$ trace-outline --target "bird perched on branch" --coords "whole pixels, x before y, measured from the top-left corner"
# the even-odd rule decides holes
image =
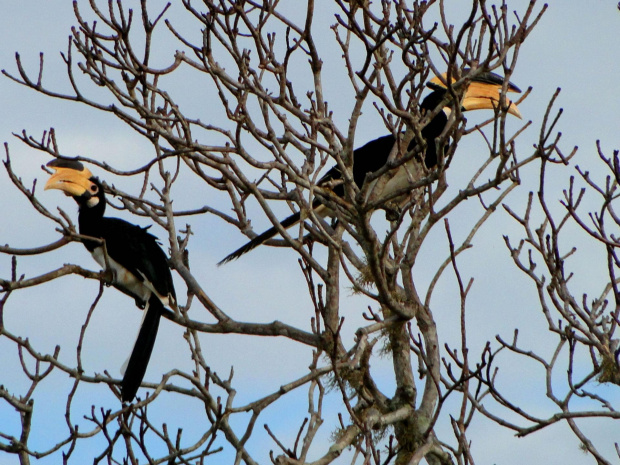
[[[130,356],[124,368],[124,374],[121,386],[121,397],[123,401],[132,401],[135,396],[144,376],[155,342],[160,319],[165,306],[176,308],[175,293],[171,274],[165,253],[158,244],[157,239],[143,228],[117,218],[104,217],[106,203],[103,185],[83,164],[75,160],[58,158],[46,165],[56,171],[45,184],[45,189],[57,189],[74,198],[79,207],[78,222],[80,235],[88,236],[82,239],[83,244],[101,267],[112,272],[112,286],[135,299],[136,305],[145,311],[139,331]]]
[[[422,128],[421,133],[427,147],[418,148],[415,136],[407,146],[407,154],[424,151],[418,158],[412,155],[408,161],[397,166],[393,175],[382,187],[378,199],[388,199],[393,195],[407,189],[412,184],[411,173],[416,171],[412,165],[418,163],[421,158],[428,170],[434,168],[438,161],[437,149],[435,139],[441,135],[447,124],[453,102],[450,101],[446,74],[431,80],[427,86],[433,90],[421,103],[420,108],[422,115],[434,112],[440,104],[445,106]],[[521,119],[521,114],[515,104],[509,100],[502,101],[501,92],[505,80],[494,72],[480,73],[468,83],[461,100],[461,111],[485,109],[507,108],[507,112]],[[362,188],[368,175],[376,172],[386,165],[398,139],[392,135],[387,135],[367,143],[353,152],[353,163],[352,170],[353,180],[358,188]],[[273,226],[251,240],[241,247],[224,258],[218,265],[234,260],[277,235],[278,228]],[[317,182],[317,186],[329,188],[339,197],[344,197],[344,187],[339,166],[334,166]],[[320,216],[327,216],[333,214],[318,196],[313,202],[312,207],[315,213]],[[301,212],[296,212],[280,222],[280,226],[285,229],[297,224],[301,219]],[[522,92],[514,84],[507,82],[507,92]],[[366,192],[372,192],[372,185]],[[371,182],[376,183],[377,178]]]

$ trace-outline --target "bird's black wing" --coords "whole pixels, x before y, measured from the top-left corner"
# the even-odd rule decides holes
[[[361,189],[364,183],[367,174],[375,172],[382,168],[387,163],[390,154],[396,142],[396,138],[390,134],[376,139],[369,142],[354,151],[353,156],[353,175],[356,185]]]
[[[353,179],[358,188],[362,188],[367,174],[377,171],[385,165],[397,139],[392,135],[386,135],[371,141],[353,151]],[[341,172],[338,166],[333,166],[317,183],[318,186],[324,186],[331,182],[340,180],[342,176]],[[340,197],[344,197],[344,187],[342,183],[338,183],[331,187],[334,193]]]
[[[173,283],[166,255],[158,243],[156,237],[147,232],[147,228],[143,228],[117,218],[103,218],[101,222],[101,237],[105,239],[106,247],[108,255],[129,271],[140,280],[147,279],[158,293],[164,297],[170,295],[175,298]]]

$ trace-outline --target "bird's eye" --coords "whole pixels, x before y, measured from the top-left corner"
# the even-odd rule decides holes
[[[97,193],[99,189],[97,185],[95,184],[91,184],[90,189],[90,191],[92,194],[96,194]]]

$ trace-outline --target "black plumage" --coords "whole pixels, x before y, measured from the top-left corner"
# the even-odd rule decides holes
[[[516,105],[508,100],[502,103],[500,91],[505,79],[494,73],[482,73],[472,79],[464,93],[461,105],[462,111],[481,109],[494,109],[504,103],[508,108],[508,112],[520,118],[520,114]],[[353,152],[353,164],[352,168],[353,180],[358,188],[361,190],[368,174],[378,171],[386,164],[397,140],[394,135],[387,135],[369,142]],[[425,151],[412,161],[423,160],[427,169],[432,169],[437,165],[438,159],[436,141],[443,131],[448,121],[450,106],[444,106],[421,131],[426,146]],[[438,106],[446,103],[447,89],[445,85],[446,75],[432,79],[427,85],[433,90],[421,103],[420,110],[423,115],[435,111]],[[231,261],[250,251],[278,234],[278,228],[273,226],[251,240],[241,247],[224,258],[218,265]],[[342,182],[342,174],[338,166],[334,166],[317,182],[318,186],[330,186],[335,195],[344,197],[344,186]],[[405,163],[396,168],[395,181],[388,182],[381,193],[381,198],[387,198],[394,192],[398,192],[410,183]],[[294,225],[300,221],[301,213],[297,211],[279,223],[285,229]],[[408,153],[416,152],[417,144],[415,137],[406,148]],[[323,206],[321,199],[317,197],[311,207],[318,212]],[[511,92],[521,92],[513,83],[507,83],[507,90]],[[323,208],[325,214],[329,214],[328,209]]]
[[[166,306],[176,306],[175,293],[172,278],[166,256],[153,235],[147,232],[147,228],[140,227],[121,219],[104,216],[106,205],[103,185],[78,161],[67,159],[57,159],[46,165],[57,171],[46,183],[45,189],[59,189],[73,197],[79,206],[78,221],[80,235],[88,236],[82,240],[85,247],[103,268],[112,272],[112,283],[114,287],[133,298],[137,306],[145,311],[139,332],[126,366],[121,386],[121,396],[123,401],[133,400],[144,376],[155,342],[161,316]]]

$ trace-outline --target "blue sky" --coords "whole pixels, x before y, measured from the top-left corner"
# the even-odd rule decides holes
[[[523,89],[533,86],[531,95],[520,107],[526,121],[533,120],[532,129],[525,132],[519,141],[521,153],[527,153],[537,140],[536,132],[550,97],[559,86],[562,90],[556,106],[565,109],[559,125],[565,152],[579,145],[575,163],[603,176],[594,141],[599,140],[607,155],[620,146],[617,114],[620,37],[620,15],[614,2],[554,2],[523,47],[512,80]],[[245,241],[241,234],[208,216],[191,224],[197,237],[191,245],[193,269],[213,299],[234,316],[245,321],[283,321],[306,328],[308,304],[302,275],[297,272],[295,253],[284,249],[261,248],[221,269],[214,264]],[[49,160],[10,135],[26,130],[35,137],[54,126],[63,153],[103,159],[125,169],[142,157],[151,157],[150,146],[115,119],[82,106],[45,97],[0,77],[0,137],[9,144],[13,165],[26,181],[46,179],[39,167]],[[474,353],[497,334],[509,338],[514,328],[519,328],[522,342],[548,355],[555,343],[540,313],[533,286],[512,265],[498,230],[518,240],[522,231],[504,213],[480,231],[474,252],[468,252],[460,259],[461,273],[476,278],[468,309],[468,337]],[[40,52],[45,52],[45,80],[52,89],[68,89],[59,52],[66,50],[68,36],[74,21],[71,3],[33,0],[5,5],[0,22],[0,68],[15,73],[14,54],[18,50],[30,72],[36,71]],[[52,351],[55,344],[62,344],[64,357],[71,360],[83,318],[98,289],[95,283],[66,277],[32,292],[17,292],[11,297],[6,318],[11,330],[28,338],[43,351]],[[205,335],[201,340],[208,349],[210,365],[224,377],[234,365],[239,403],[273,390],[310,362],[309,350],[298,351],[294,344],[257,338]],[[472,425],[473,455],[482,463],[509,465],[526,463],[591,464],[594,460],[579,451],[578,442],[565,425],[556,425],[530,437],[515,439],[513,433],[480,418]],[[123,361],[141,316],[128,298],[108,288],[94,315],[86,341],[85,362],[94,372],[107,369],[114,374]],[[50,243],[59,237],[52,223],[33,213],[24,198],[17,194],[2,169],[0,179],[0,243],[22,248]],[[182,331],[164,321],[147,377],[153,380],[174,367],[190,369]],[[543,379],[531,364],[523,363],[513,370],[502,370],[502,383],[531,409],[549,413],[553,406],[540,393]],[[57,375],[37,394],[49,415],[35,418],[35,440],[45,443],[58,421],[63,425],[64,406],[49,401],[67,391],[68,381]],[[96,265],[79,243],[42,257],[19,258],[20,271],[30,276],[71,261],[96,270]],[[454,284],[448,275],[434,299],[433,307],[443,341],[458,345],[459,328],[454,313]],[[600,249],[582,248],[574,259],[576,290],[595,295],[605,281],[604,269],[590,266],[593,257],[602,257]],[[586,421],[586,427],[606,457],[613,458],[613,443],[619,440],[616,426],[607,421]],[[303,398],[303,394],[278,406],[266,420],[284,435],[295,429],[280,419]],[[98,402],[114,404],[110,393],[82,384],[77,402],[87,413],[95,395]],[[194,404],[163,396],[162,406],[176,409],[179,417],[203,424]],[[362,299],[343,291],[343,309],[352,328],[365,305]],[[383,126],[370,116],[362,121],[357,139],[360,144],[384,134]],[[0,361],[0,384],[18,389],[24,381],[10,374],[20,370],[10,364],[15,355]],[[58,205],[75,218],[75,205],[62,196],[47,192],[39,197],[51,211]],[[189,110],[211,118],[209,107],[191,94],[179,97]],[[549,187],[559,197],[574,169],[559,170]],[[536,185],[535,177],[511,196],[511,205],[519,205]],[[473,154],[482,147],[474,134],[459,146],[459,153]],[[372,365],[379,379],[390,379],[388,361],[379,359]],[[264,452],[275,447],[261,430],[253,447]],[[464,217],[450,218],[455,234],[468,229],[467,211]],[[469,11],[456,5],[449,18],[457,24]],[[620,402],[617,387],[602,388],[612,403]],[[0,404],[0,418],[15,423],[16,415]],[[8,274],[10,259],[0,255],[0,278]],[[435,246],[430,246],[423,256],[431,263],[437,260]],[[510,9],[523,11],[527,1],[510,2]],[[339,103],[340,88],[330,88],[336,109]],[[152,414],[174,426],[175,420],[158,411]],[[445,248],[445,235],[438,234],[432,243]],[[576,231],[573,236],[578,246],[585,237]],[[13,463],[13,457],[0,457],[0,464]],[[258,213],[254,225],[268,224]],[[80,293],[69,302],[67,296],[78,288]],[[448,422],[439,422],[441,431],[449,430]],[[269,375],[264,374],[264,362],[269,361]],[[87,448],[79,452],[89,458]],[[187,186],[200,193],[201,187]]]

